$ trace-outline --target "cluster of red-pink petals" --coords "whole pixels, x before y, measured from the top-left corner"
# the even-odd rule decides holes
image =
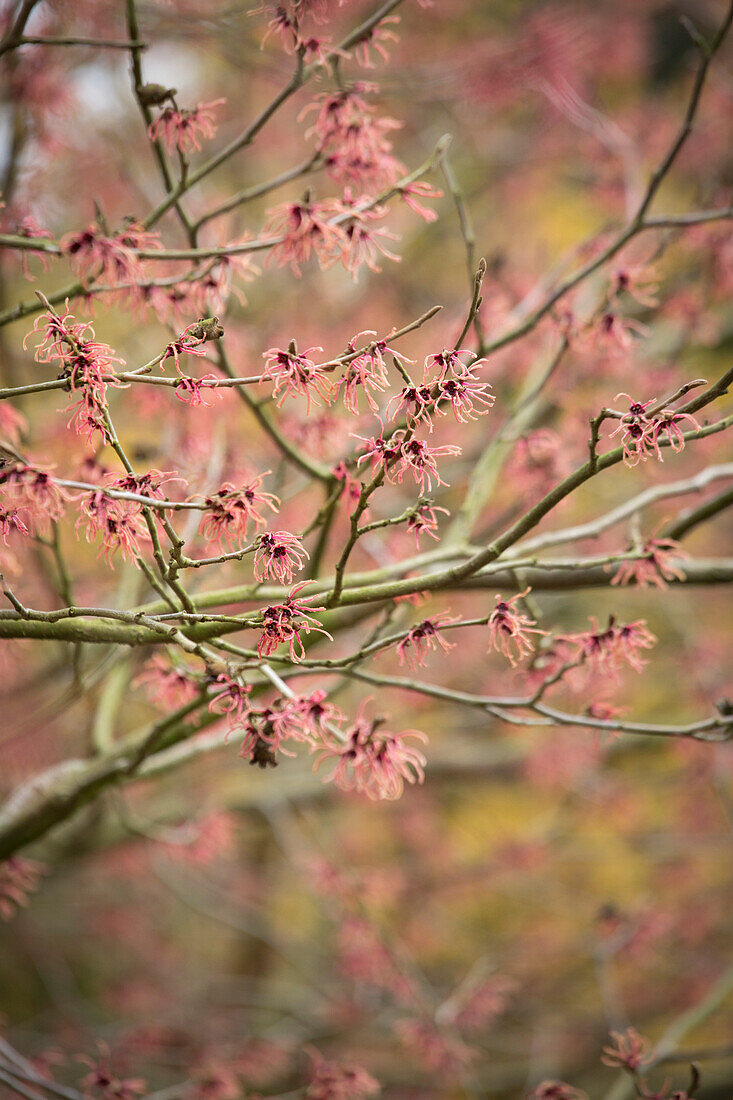
[[[349,88],[323,93],[300,116],[316,111],[315,121],[307,136],[315,135],[318,151],[323,157],[327,173],[342,186],[353,185],[359,189],[378,190],[395,182],[407,170],[392,154],[392,144],[386,135],[401,127],[401,123],[390,117],[375,117],[374,108],[365,97],[375,89],[373,85],[358,81]]]
[[[5,546],[9,546],[8,537],[13,531],[23,535],[29,535],[29,530],[17,509],[8,510],[0,505],[0,537]]]
[[[111,236],[96,222],[92,222],[84,231],[66,234],[59,243],[62,254],[68,258],[72,270],[82,279],[101,281],[113,287],[126,283],[126,288],[135,286],[143,280],[143,270],[138,251],[161,248],[159,235],[146,230],[133,221],[122,230]]]
[[[90,542],[101,536],[101,547],[99,556],[104,556],[106,562],[114,569],[112,558],[118,551],[126,561],[140,557],[141,544],[151,540],[138,503],[109,497],[102,488],[84,495],[79,505],[79,514],[76,524],[76,532],[83,528],[86,539]]]
[[[412,515],[408,518],[406,526],[408,531],[415,536],[416,545],[419,550],[419,541],[420,535],[425,534],[438,542],[439,537],[437,533],[438,527],[438,513],[450,514],[447,509],[436,506],[430,501],[424,501],[419,503]]]
[[[70,495],[54,479],[48,470],[37,466],[18,462],[0,469],[0,485],[5,495],[5,504],[10,506],[10,510],[17,510],[23,523],[33,532],[45,529],[49,523],[58,521],[63,514]]]
[[[273,494],[262,491],[260,487],[264,479],[270,471],[266,471],[241,489],[226,481],[218,491],[205,498],[206,510],[200,524],[199,533],[208,540],[210,547],[221,548],[223,541],[231,547],[245,538],[250,524],[254,524],[256,528],[265,525],[266,521],[260,510],[266,506],[275,514],[281,501]]]
[[[656,401],[655,397],[642,403],[634,400],[625,393],[618,393],[615,399],[626,397],[630,403],[629,411],[620,418],[618,427],[610,433],[611,437],[620,433],[623,452],[623,463],[632,468],[652,455],[663,461],[661,449],[663,443],[670,446],[675,453],[682,451],[685,445],[683,426],[689,424],[699,430],[700,426],[696,419],[689,413],[664,408],[648,416],[645,410]]]
[[[20,220],[14,230],[15,234],[27,240],[39,239],[51,239],[52,235],[49,231],[42,228],[33,216],[27,215]],[[50,257],[43,249],[37,250],[22,250],[21,255],[21,263],[24,276],[30,281],[35,281],[29,269],[29,257],[38,258],[45,272],[50,268]]]
[[[363,391],[371,410],[376,413],[379,407],[372,395],[373,392],[384,392],[389,386],[385,356],[389,354],[404,362],[409,362],[406,357],[388,345],[387,341],[383,339],[374,341],[367,346],[349,362],[346,371],[335,388],[338,394],[343,387],[344,407],[354,415],[358,414],[358,392]],[[354,352],[356,343],[360,336],[377,334],[372,330],[363,330],[349,342],[349,353]]]
[[[278,753],[287,756],[296,755],[288,748],[289,743],[304,744],[312,749],[323,741],[327,729],[341,717],[339,710],[326,701],[325,691],[316,691],[310,696],[290,698],[280,697],[264,707],[250,707],[239,730],[245,735],[240,748],[240,756],[252,764],[262,768],[276,766]]]
[[[187,376],[181,376],[176,382],[174,388],[176,398],[191,407],[211,407],[212,402],[207,399],[207,395],[221,399],[221,391],[211,384],[217,382],[216,375],[208,374],[198,378]]]
[[[133,686],[143,686],[147,691],[151,699],[170,708],[179,708],[194,700],[201,690],[200,685],[190,670],[175,665],[162,655],[156,654],[148,661],[143,670],[133,681]]]
[[[439,614],[426,619],[412,628],[409,632],[396,646],[396,650],[400,664],[404,664],[412,670],[426,666],[426,658],[428,653],[436,651],[440,648],[445,654],[455,647],[453,643],[447,642],[440,632],[441,628],[461,620],[450,616],[446,613]]]
[[[400,733],[393,733],[383,728],[384,718],[367,719],[364,714],[365,700],[361,705],[355,722],[347,732],[343,741],[334,736],[324,740],[316,766],[316,770],[325,762],[334,763],[333,769],[326,777],[326,781],[332,781],[340,790],[364,793],[372,800],[383,799],[395,800],[403,793],[405,783],[423,783],[426,759],[423,753],[407,741],[414,740],[425,743],[427,739],[424,733],[417,730],[407,730]]]
[[[282,584],[291,584],[294,578],[295,571],[300,571],[309,557],[299,537],[287,531],[280,531],[263,533],[258,540],[254,561],[254,574],[257,581],[272,579]]]
[[[496,595],[496,605],[489,618],[489,650],[495,650],[503,654],[513,667],[534,650],[534,644],[530,635],[543,635],[547,633],[536,626],[536,621],[517,609],[514,604],[528,595],[531,589],[527,589],[508,599],[503,599],[500,595]]]
[[[207,103],[201,103],[192,109],[182,109],[172,104],[166,107],[151,124],[148,132],[151,141],[162,140],[170,154],[177,150],[183,153],[202,150],[201,141],[213,138],[216,132],[214,109],[225,103],[226,99],[221,98]]]
[[[624,562],[619,566],[611,582],[612,585],[622,585],[633,584],[637,587],[643,588],[651,586],[666,588],[668,582],[685,579],[685,574],[675,562],[690,557],[676,540],[667,538],[656,539],[652,538],[645,543],[641,552],[645,556]]]
[[[322,352],[322,347],[312,347],[300,354],[292,343],[287,350],[272,347],[264,353],[265,367],[260,382],[270,381],[273,385],[273,396],[280,407],[288,396],[302,396],[306,398],[308,413],[312,405],[329,404],[332,400],[334,387],[327,375],[308,357],[314,352]]]
[[[7,921],[11,919],[17,909],[28,905],[29,895],[37,890],[42,876],[46,870],[44,864],[19,856],[13,856],[0,863],[0,919]]]
[[[84,1076],[80,1082],[80,1089],[85,1097],[100,1098],[100,1100],[133,1100],[146,1091],[145,1081],[141,1078],[120,1078],[112,1067],[109,1049],[105,1043],[98,1043],[99,1055],[95,1060],[85,1056],[78,1056],[78,1060],[90,1067],[89,1073]]]
[[[399,236],[382,226],[376,226],[371,223],[380,222],[388,213],[387,207],[373,203],[365,194],[356,199],[350,187],[345,187],[341,210],[344,217],[343,224],[343,244],[341,252],[341,263],[354,277],[362,265],[366,265],[372,272],[377,273],[381,271],[378,261],[380,255],[394,262],[400,262],[401,257],[389,250],[386,241],[399,241]]]
[[[604,1053],[601,1061],[606,1065],[617,1068],[622,1068],[633,1073],[653,1060],[649,1044],[634,1028],[628,1028],[625,1032],[611,1031],[610,1035],[613,1040],[613,1044],[603,1048]]]
[[[173,358],[176,370],[181,374],[180,365],[180,355],[187,354],[204,358],[208,352],[202,346],[209,338],[200,321],[196,321],[190,325],[166,346],[161,362],[161,367],[167,358]]]
[[[280,266],[289,265],[296,276],[300,276],[302,266],[314,256],[322,268],[328,268],[339,258],[346,247],[346,240],[343,227],[333,221],[342,211],[341,203],[336,200],[315,201],[308,198],[299,202],[286,203],[268,211],[268,219],[263,230],[264,236],[276,238],[276,242],[270,250],[270,261]]]
[[[389,61],[387,43],[397,43],[399,38],[392,28],[400,22],[400,16],[386,16],[374,25],[357,44],[354,50],[355,61],[363,67],[370,69],[375,68],[377,63],[372,55],[373,51],[383,63]]]
[[[79,434],[85,434],[91,439],[97,431],[105,441],[109,442],[109,429],[106,418],[107,401],[106,392],[109,385],[118,388],[124,385],[115,374],[115,364],[124,366],[124,360],[114,354],[109,345],[94,341],[94,331],[88,322],[77,323],[67,306],[64,315],[47,312],[36,319],[33,330],[24,339],[24,347],[34,334],[41,334],[41,342],[37,344],[34,358],[41,363],[58,363],[60,378],[66,378],[71,395],[79,395],[69,422]]]
[[[384,467],[387,480],[394,484],[401,484],[406,472],[410,472],[416,480],[421,496],[432,490],[434,481],[436,485],[446,485],[439,475],[436,461],[438,457],[459,455],[462,449],[456,445],[445,445],[431,448],[423,441],[400,429],[385,440],[383,426],[379,437],[374,436],[369,438],[354,434],[354,438],[360,439],[364,444],[363,452],[356,461],[359,466],[366,461],[370,461],[374,471]]]
[[[591,616],[592,630],[561,636],[558,640],[570,643],[577,648],[580,657],[594,672],[616,675],[625,664],[640,673],[647,663],[641,656],[640,651],[652,648],[657,640],[648,628],[644,619],[627,624],[618,624],[612,615],[606,629],[601,629],[596,619]]]
[[[332,636],[322,626],[321,622],[313,616],[314,611],[323,611],[324,607],[312,607],[297,596],[311,581],[304,581],[292,587],[286,599],[283,603],[268,606],[263,612],[263,622],[262,633],[257,646],[258,656],[265,657],[271,655],[283,643],[287,643],[291,660],[298,662],[306,656],[300,632],[310,633],[312,629],[332,640]]]

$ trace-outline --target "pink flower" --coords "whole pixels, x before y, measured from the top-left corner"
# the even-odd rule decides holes
[[[626,585],[631,583],[640,588],[654,586],[665,589],[668,581],[685,579],[685,575],[679,567],[675,565],[675,561],[690,557],[674,539],[651,539],[644,544],[643,551],[644,557],[622,563],[611,581],[612,585]]]
[[[200,346],[210,338],[199,320],[190,325],[173,341],[166,346],[161,363],[161,367],[167,358],[173,357],[176,370],[181,374],[179,359],[181,354],[188,354],[200,357],[205,357],[207,353],[205,348]]]
[[[525,598],[530,591],[529,587],[523,592],[518,594],[505,601],[497,594],[496,605],[489,618],[489,650],[493,649],[507,657],[512,667],[534,650],[534,645],[528,635],[533,634],[543,635],[547,633],[536,627],[536,622],[516,609],[514,605],[517,600]]]
[[[159,117],[151,123],[148,131],[151,142],[161,139],[170,154],[176,149],[183,153],[202,150],[201,139],[210,140],[216,134],[216,125],[214,121],[214,109],[227,101],[223,98],[205,103],[201,103],[192,109],[180,109],[172,105],[165,108]]]
[[[665,409],[659,415],[654,417],[650,428],[648,432],[650,443],[654,450],[658,459],[663,462],[660,446],[660,437],[665,437],[672,450],[677,454],[684,449],[685,441],[681,425],[685,421],[691,423],[695,429],[700,430],[700,425],[691,414]]]
[[[354,415],[358,415],[358,391],[362,390],[372,411],[377,412],[379,407],[371,392],[383,392],[390,385],[383,356],[373,351],[367,351],[352,359],[336,387],[337,397],[343,387],[344,407]],[[354,337],[349,346],[353,350],[357,337]]]
[[[29,530],[21,518],[17,509],[7,510],[0,506],[0,536],[5,546],[9,546],[8,540],[8,536],[14,531],[24,535],[29,535]]]
[[[426,760],[422,752],[406,743],[409,738],[424,742],[428,741],[424,733],[411,729],[397,734],[382,729],[385,718],[365,719],[362,712],[367,701],[365,699],[355,723],[348,732],[345,745],[334,739],[327,741],[316,764],[316,770],[325,760],[336,761],[336,765],[325,781],[333,781],[340,790],[364,793],[371,799],[398,799],[403,792],[405,781],[411,784],[424,782],[424,768]]]
[[[295,756],[294,752],[284,746],[286,742],[305,743],[312,745],[313,737],[312,726],[298,700],[279,698],[271,705],[249,711],[244,727],[244,739],[240,747],[239,756],[248,761],[250,765],[262,768],[278,766],[277,753],[281,753],[286,756]]]
[[[0,918],[6,921],[10,920],[17,909],[28,905],[29,895],[33,893],[38,889],[41,877],[46,871],[46,867],[41,863],[18,856],[12,856],[6,860],[0,863]]]
[[[132,681],[133,686],[144,686],[151,699],[169,708],[180,708],[197,697],[200,687],[190,670],[175,666],[163,655],[154,655],[146,664],[143,671]]]
[[[279,498],[273,494],[260,491],[260,486],[264,478],[271,471],[267,471],[242,489],[238,489],[231,483],[227,482],[215,493],[205,498],[206,511],[199,527],[200,534],[208,540],[212,548],[221,547],[223,540],[231,547],[240,540],[246,539],[248,525],[253,522],[255,527],[264,526],[266,521],[258,509],[266,506],[274,512],[278,512]]]
[[[629,411],[621,418],[618,426],[610,434],[610,438],[622,432],[621,441],[623,449],[623,463],[632,468],[641,461],[646,461],[652,451],[652,445],[648,429],[651,423],[646,414],[647,407],[653,404],[656,398],[649,399],[645,402],[634,401],[626,393],[618,393],[615,398],[626,397],[630,403]]]
[[[596,672],[617,675],[622,664],[627,664],[639,673],[646,664],[639,655],[639,650],[652,648],[658,639],[647,629],[645,621],[640,620],[630,624],[620,625],[616,623],[615,617],[611,616],[607,628],[601,631],[595,617],[590,618],[594,630],[562,636],[557,639],[577,646],[583,659]]]
[[[433,431],[432,414],[435,410],[435,403],[433,399],[430,386],[426,385],[419,386],[411,385],[404,388],[391,399],[387,407],[388,415],[393,405],[396,406],[391,414],[393,420],[399,416],[400,412],[404,409],[406,422],[409,428],[414,428],[421,422],[425,423],[431,432]]]
[[[444,652],[450,651],[455,645],[446,641],[440,634],[440,629],[446,625],[455,623],[461,620],[451,617],[446,613],[441,613],[436,616],[427,619],[411,629],[404,639],[399,642],[396,648],[400,664],[406,664],[408,668],[425,667],[427,654],[431,651],[437,651],[438,647]]]
[[[435,402],[437,412],[441,414],[440,401],[446,401],[450,403],[456,420],[461,423],[476,420],[479,416],[486,415],[496,400],[496,396],[488,392],[491,387],[489,383],[480,383],[469,374],[465,376],[456,378],[446,378],[438,382],[438,395]]]
[[[311,582],[305,581],[296,585],[291,589],[285,602],[267,607],[263,613],[263,632],[258,643],[257,650],[259,656],[270,656],[283,641],[288,643],[291,660],[298,662],[306,656],[300,632],[304,630],[307,635],[313,629],[332,640],[332,636],[322,628],[320,621],[313,616],[312,611],[323,611],[324,607],[312,607],[297,599],[297,594]]]
[[[15,229],[17,235],[28,240],[35,239],[52,239],[52,234],[47,230],[43,229],[33,217],[28,215],[19,222]],[[40,262],[44,271],[48,271],[50,266],[50,256],[41,249],[38,250],[24,250],[21,254],[21,264],[25,278],[31,281],[35,281],[30,272],[28,261],[31,256],[37,258]]]
[[[192,377],[182,376],[177,380],[174,388],[177,399],[192,407],[211,407],[212,402],[206,400],[206,390],[214,397],[221,399],[221,391],[217,388],[212,387],[211,383],[217,380],[215,375],[207,374],[198,379]]]
[[[436,485],[448,485],[439,476],[436,459],[443,456],[453,456],[461,454],[461,448],[456,445],[445,445],[431,448],[424,442],[413,437],[403,441],[399,449],[400,462],[393,470],[388,479],[401,484],[403,473],[409,470],[413,474],[421,495],[432,491],[434,478]]]
[[[443,197],[443,192],[425,181],[414,181],[399,188],[399,193],[407,206],[427,222],[433,222],[437,220],[438,216],[436,212],[422,204],[418,199],[435,199]]]
[[[368,33],[359,41],[354,50],[355,58],[358,64],[365,68],[374,68],[376,63],[372,55],[372,49],[384,63],[389,60],[386,42],[399,42],[398,37],[390,27],[400,22],[400,16],[387,16],[373,26]]]
[[[370,227],[365,212],[353,216],[344,226],[345,245],[341,257],[343,265],[354,277],[361,266],[366,265],[373,273],[378,273],[382,270],[377,261],[379,254],[395,262],[400,262],[401,257],[390,251],[384,242],[388,240],[397,241],[400,237],[384,227]],[[382,208],[375,208],[368,213],[382,217],[386,211]]]
[[[288,396],[302,395],[306,398],[308,413],[312,403],[320,405],[319,397],[327,404],[332,403],[334,386],[325,374],[309,357],[312,352],[324,350],[319,347],[311,347],[300,355],[296,350],[293,342],[287,351],[273,347],[263,354],[266,364],[260,382],[269,380],[274,383],[273,396],[280,407]]]
[[[80,1082],[80,1088],[84,1095],[90,1097],[99,1097],[103,1100],[134,1100],[137,1096],[145,1091],[145,1081],[139,1078],[129,1079],[120,1079],[111,1068],[109,1048],[104,1043],[99,1043],[99,1056],[96,1061],[84,1056],[79,1056],[78,1060],[90,1066],[90,1071]]]
[[[112,569],[112,556],[119,551],[124,559],[131,560],[139,556],[141,551],[140,541],[150,541],[150,536],[138,506],[128,501],[111,499],[101,490],[95,490],[84,498],[79,507],[79,517],[76,524],[77,533],[84,526],[87,541],[92,542],[97,535],[102,535],[102,546],[99,556],[103,556]]]
[[[467,375],[472,375],[476,367],[486,361],[476,358],[476,354],[468,349],[443,349],[439,352],[430,355],[425,358],[425,378],[427,382],[432,371],[437,372],[432,382],[440,382],[450,376],[465,380]],[[475,360],[467,366],[460,357],[464,355],[469,355]]]
[[[611,295],[611,301],[617,301],[622,294],[627,294],[641,305],[648,307],[659,305],[659,300],[656,294],[659,284],[658,276],[645,264],[628,264],[618,267],[613,273]]]
[[[263,581],[269,578],[277,580],[282,584],[291,584],[294,578],[294,573],[301,570],[309,556],[298,537],[287,531],[278,531],[262,534],[259,539],[254,561],[254,574],[257,581]]]
[[[601,1060],[605,1065],[617,1068],[623,1068],[632,1073],[636,1073],[639,1068],[650,1063],[652,1059],[648,1042],[634,1028],[628,1028],[625,1032],[611,1031],[610,1035],[615,1044],[603,1048],[604,1054]]]
[[[93,279],[116,286],[121,283],[134,285],[142,281],[143,271],[137,250],[161,247],[158,234],[148,232],[135,223],[130,223],[124,230],[111,237],[95,221],[80,233],[69,233],[60,240],[61,253],[68,257],[72,270],[82,278],[89,280]]]
[[[426,534],[437,542],[440,538],[437,534],[438,524],[437,512],[447,515],[451,514],[447,509],[435,506],[429,501],[422,502],[415,512],[409,518],[407,522],[407,530],[415,535],[416,545],[419,550],[419,538],[421,534]]]
[[[226,715],[229,731],[239,730],[248,720],[251,707],[249,697],[252,690],[252,684],[244,684],[239,680],[220,672],[213,681],[213,687],[218,690],[209,704],[209,712]]]
[[[63,514],[69,497],[67,492],[56,484],[49,471],[37,466],[16,463],[0,469],[0,485],[7,494],[7,503],[19,510],[24,523],[32,529],[45,529],[49,522],[57,522]]]
[[[280,266],[289,264],[294,274],[299,277],[301,266],[315,256],[321,267],[328,267],[341,255],[346,245],[346,238],[342,227],[329,221],[341,212],[341,204],[334,200],[322,202],[307,201],[284,204],[268,211],[268,220],[263,231],[265,236],[280,238],[273,246],[270,253],[272,261]]]

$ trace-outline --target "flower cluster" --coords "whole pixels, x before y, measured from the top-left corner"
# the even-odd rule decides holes
[[[611,584],[621,586],[633,583],[637,587],[643,588],[652,586],[664,589],[671,580],[685,580],[685,575],[675,562],[689,557],[676,540],[667,538],[657,539],[652,538],[645,543],[642,548],[643,557],[623,562],[614,575]]]
[[[628,624],[618,624],[612,615],[605,630],[600,628],[595,618],[591,617],[592,630],[568,635],[560,636],[559,640],[570,643],[578,648],[580,658],[595,672],[616,675],[625,664],[638,672],[642,671],[647,662],[642,659],[640,651],[652,648],[657,640],[648,628],[644,619]]]
[[[634,467],[652,455],[663,461],[661,446],[670,446],[675,453],[682,451],[685,445],[683,425],[690,424],[699,431],[700,425],[690,413],[663,408],[655,412],[651,416],[646,414],[646,409],[655,402],[655,397],[642,403],[632,400],[627,393],[618,393],[615,399],[626,397],[630,403],[629,411],[621,417],[618,427],[610,433],[612,437],[620,433],[623,452],[623,463],[629,467]]]
[[[124,229],[111,236],[98,222],[92,222],[84,231],[68,234],[60,240],[61,253],[68,258],[72,270],[81,278],[87,282],[95,281],[107,284],[114,288],[121,284],[128,284],[120,289],[130,289],[143,281],[143,268],[137,252],[161,247],[159,235],[146,230],[135,222],[131,220]]]
[[[529,587],[525,591],[505,600],[496,595],[496,605],[489,618],[489,650],[496,650],[508,658],[512,667],[535,649],[530,634],[543,635],[547,633],[536,626],[537,622],[514,607],[516,601],[525,598],[530,591]]]
[[[313,607],[298,599],[298,594],[311,582],[305,581],[292,587],[284,603],[268,606],[263,613],[263,629],[257,648],[258,656],[265,657],[271,655],[283,641],[287,643],[291,660],[298,662],[306,656],[301,636],[301,630],[308,634],[313,629],[331,640],[332,636],[322,626],[319,620],[314,617],[313,612],[325,610],[321,607]]]
[[[284,585],[292,583],[295,571],[299,571],[304,567],[305,561],[310,556],[303,546],[300,538],[287,531],[278,531],[264,533],[259,537],[254,560],[254,575],[259,582],[271,578]]]
[[[403,792],[405,782],[412,784],[424,782],[425,755],[418,749],[408,744],[408,740],[427,741],[425,734],[416,730],[407,730],[400,733],[393,733],[383,728],[384,718],[367,719],[363,712],[368,699],[362,703],[356,721],[347,732],[343,742],[334,738],[326,739],[315,768],[326,761],[335,763],[335,767],[326,778],[342,790],[363,793],[371,799],[398,799]]]
[[[208,540],[210,547],[217,547],[221,550],[222,541],[231,547],[240,540],[244,540],[251,522],[257,528],[267,523],[259,509],[266,507],[277,513],[280,501],[276,495],[259,490],[262,482],[270,471],[266,471],[243,488],[239,489],[229,482],[225,482],[218,491],[204,498],[206,509],[199,528],[199,533]]]
[[[363,82],[357,82],[350,87],[320,94],[313,103],[306,108],[301,117],[314,111],[316,116],[308,135],[316,138],[318,152],[322,155],[328,174],[338,183],[368,190],[378,190],[391,184],[406,172],[405,166],[392,155],[392,144],[387,136],[402,124],[390,117],[375,117],[374,107],[365,97],[376,89],[374,85]]]
[[[440,629],[446,625],[456,623],[461,620],[450,616],[446,613],[442,613],[426,619],[411,629],[407,635],[397,644],[396,649],[400,663],[413,670],[419,667],[425,667],[427,654],[440,648],[443,652],[447,652],[454,648],[454,644],[447,642],[440,633]]]
[[[280,407],[287,397],[300,395],[306,398],[308,413],[312,404],[320,405],[322,401],[330,405],[333,393],[333,385],[325,374],[309,357],[314,352],[324,350],[319,347],[310,347],[303,353],[298,353],[294,343],[286,350],[273,347],[262,354],[266,364],[260,380],[273,382],[273,396]]]
[[[214,109],[225,103],[226,99],[219,99],[206,103],[201,103],[192,109],[181,109],[173,104],[165,108],[159,116],[149,125],[149,136],[151,141],[162,140],[170,154],[177,150],[184,154],[202,150],[201,140],[208,140],[214,137],[216,132]]]
[[[112,558],[119,551],[124,559],[133,560],[140,556],[141,550],[141,542],[147,542],[151,539],[138,504],[129,501],[110,498],[103,490],[96,490],[84,496],[79,506],[79,515],[76,525],[77,532],[82,528],[88,541],[92,541],[100,534],[102,545],[99,556],[104,556],[105,561],[113,568]]]
[[[461,447],[451,444],[431,448],[423,441],[416,438],[409,432],[399,429],[385,439],[383,426],[379,436],[365,437],[354,434],[355,438],[360,439],[364,444],[363,452],[357,460],[357,466],[369,460],[375,472],[383,468],[388,481],[394,484],[401,484],[406,472],[411,472],[418,486],[421,496],[432,490],[434,481],[436,485],[446,485],[439,475],[436,459],[443,456],[453,456],[461,453]]]

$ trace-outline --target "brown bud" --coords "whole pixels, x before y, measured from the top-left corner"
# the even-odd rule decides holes
[[[177,90],[174,88],[167,88],[161,84],[149,83],[141,86],[137,90],[137,95],[142,105],[147,106],[157,106],[162,104],[167,100],[175,96]]]

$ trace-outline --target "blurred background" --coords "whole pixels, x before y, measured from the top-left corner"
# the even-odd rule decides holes
[[[291,1093],[302,1079],[305,1046],[366,1066],[390,1097],[521,1097],[545,1078],[564,1078],[596,1097],[621,1100],[616,1070],[599,1065],[609,1030],[634,1027],[655,1042],[677,1027],[680,1051],[720,1050],[704,1062],[700,1100],[733,1097],[732,771],[729,747],[564,729],[514,727],[448,702],[374,689],[394,728],[419,727],[430,737],[426,783],[393,804],[367,802],[325,787],[306,759],[285,760],[275,772],[248,768],[214,725],[188,761],[170,758],[133,785],[108,792],[28,853],[46,866],[38,892],[0,930],[0,1017],[7,1039],[72,1083],[85,1071],[74,1058],[107,1043],[123,1077],[145,1077],[151,1092],[191,1079],[200,1097]],[[292,339],[336,353],[360,330],[388,331],[440,302],[443,312],[403,344],[415,361],[456,339],[470,300],[472,266],[480,255],[489,263],[480,323],[489,338],[537,282],[591,252],[608,228],[622,222],[681,123],[696,52],[681,15],[710,35],[725,11],[717,0],[544,0],[440,0],[426,4],[401,5],[389,62],[348,75],[377,83],[377,112],[403,123],[392,135],[395,155],[410,169],[426,160],[443,134],[452,134],[449,163],[476,241],[468,257],[455,199],[439,170],[427,178],[444,192],[429,223],[397,203],[387,220],[401,262],[382,261],[382,272],[305,269],[301,279],[258,255],[220,307],[232,363],[239,375],[259,372],[263,350]],[[626,316],[647,329],[628,349],[609,348],[586,333],[574,343],[531,428],[512,444],[477,529],[484,542],[587,455],[587,418],[622,389],[646,400],[692,377],[716,378],[731,362],[733,257],[729,222],[636,244],[624,261],[654,266],[657,304],[626,303]],[[56,238],[95,219],[95,201],[111,226],[147,212],[163,194],[130,86],[126,51],[25,47],[5,57],[0,124],[4,232],[31,215]],[[165,713],[137,680],[150,654],[116,648],[72,654],[54,643],[1,642],[0,647],[0,792],[4,795],[44,768],[113,743]],[[595,699],[638,721],[692,722],[730,692],[730,608],[725,591],[680,587],[670,591],[605,588],[534,594],[543,624],[561,633],[585,629],[589,618],[645,619],[659,640],[646,671],[607,684]],[[292,62],[254,2],[163,0],[138,4],[146,80],[176,87],[186,106],[225,98],[204,157],[236,136],[289,78]],[[271,468],[267,489],[284,495],[281,527],[296,531],[319,500],[306,486],[293,489],[277,457],[232,392],[210,409],[182,408],[157,386],[114,394],[115,423],[131,454],[151,467],[182,470],[196,488]],[[733,86],[730,43],[711,72],[693,136],[657,200],[657,210],[676,212],[731,202]],[[331,80],[296,94],[255,141],[190,194],[192,216],[303,161],[314,147],[304,109]],[[710,437],[668,461],[594,480],[562,505],[543,530],[597,516],[642,489],[731,458],[724,435]],[[145,362],[197,315],[166,318],[101,301],[74,306],[129,363]],[[487,655],[485,628],[471,628],[420,677],[464,692],[516,692],[518,680],[498,654]],[[73,477],[91,458],[84,442],[67,431],[63,396],[55,393],[17,404],[31,423],[23,444]],[[111,574],[71,525],[61,533],[79,602],[134,602],[143,596],[137,571],[120,562]],[[126,37],[124,4],[62,0],[38,5],[38,33]],[[285,405],[282,423],[308,454],[334,464],[373,421],[333,411],[321,421]],[[310,189],[321,200],[339,191],[321,171],[205,224],[202,245],[261,234],[269,209]],[[552,351],[560,320],[552,319],[490,360],[499,410]],[[30,283],[13,255],[2,255],[1,310],[69,283],[68,266],[30,258]],[[486,420],[441,428],[437,441],[462,443],[440,503],[455,506],[489,429]],[[21,348],[32,317],[0,328],[2,383],[24,385],[40,369]],[[29,604],[53,607],[56,581],[51,556],[40,546],[12,582]],[[442,610],[468,615],[494,594],[449,593],[399,610],[396,625]],[[692,533],[684,548],[702,558],[729,553],[733,526],[725,514]],[[415,552],[407,536],[380,533],[358,550],[355,569]],[[313,31],[337,43],[374,5],[350,0]],[[615,529],[577,548],[582,554],[623,550],[629,531]],[[655,1087],[689,1080],[684,1057],[653,1071]],[[645,535],[686,505],[667,499],[644,515]],[[337,705],[352,714],[368,688],[344,682]],[[600,279],[566,304],[575,314],[592,311]],[[170,215],[159,227],[169,248],[187,243]],[[218,572],[219,587],[247,579],[236,562]],[[357,622],[338,637],[348,653],[365,633]],[[382,674],[400,672],[392,650],[372,663]],[[395,487],[384,494],[385,515],[404,506]],[[333,548],[348,529],[345,514],[336,523]]]

